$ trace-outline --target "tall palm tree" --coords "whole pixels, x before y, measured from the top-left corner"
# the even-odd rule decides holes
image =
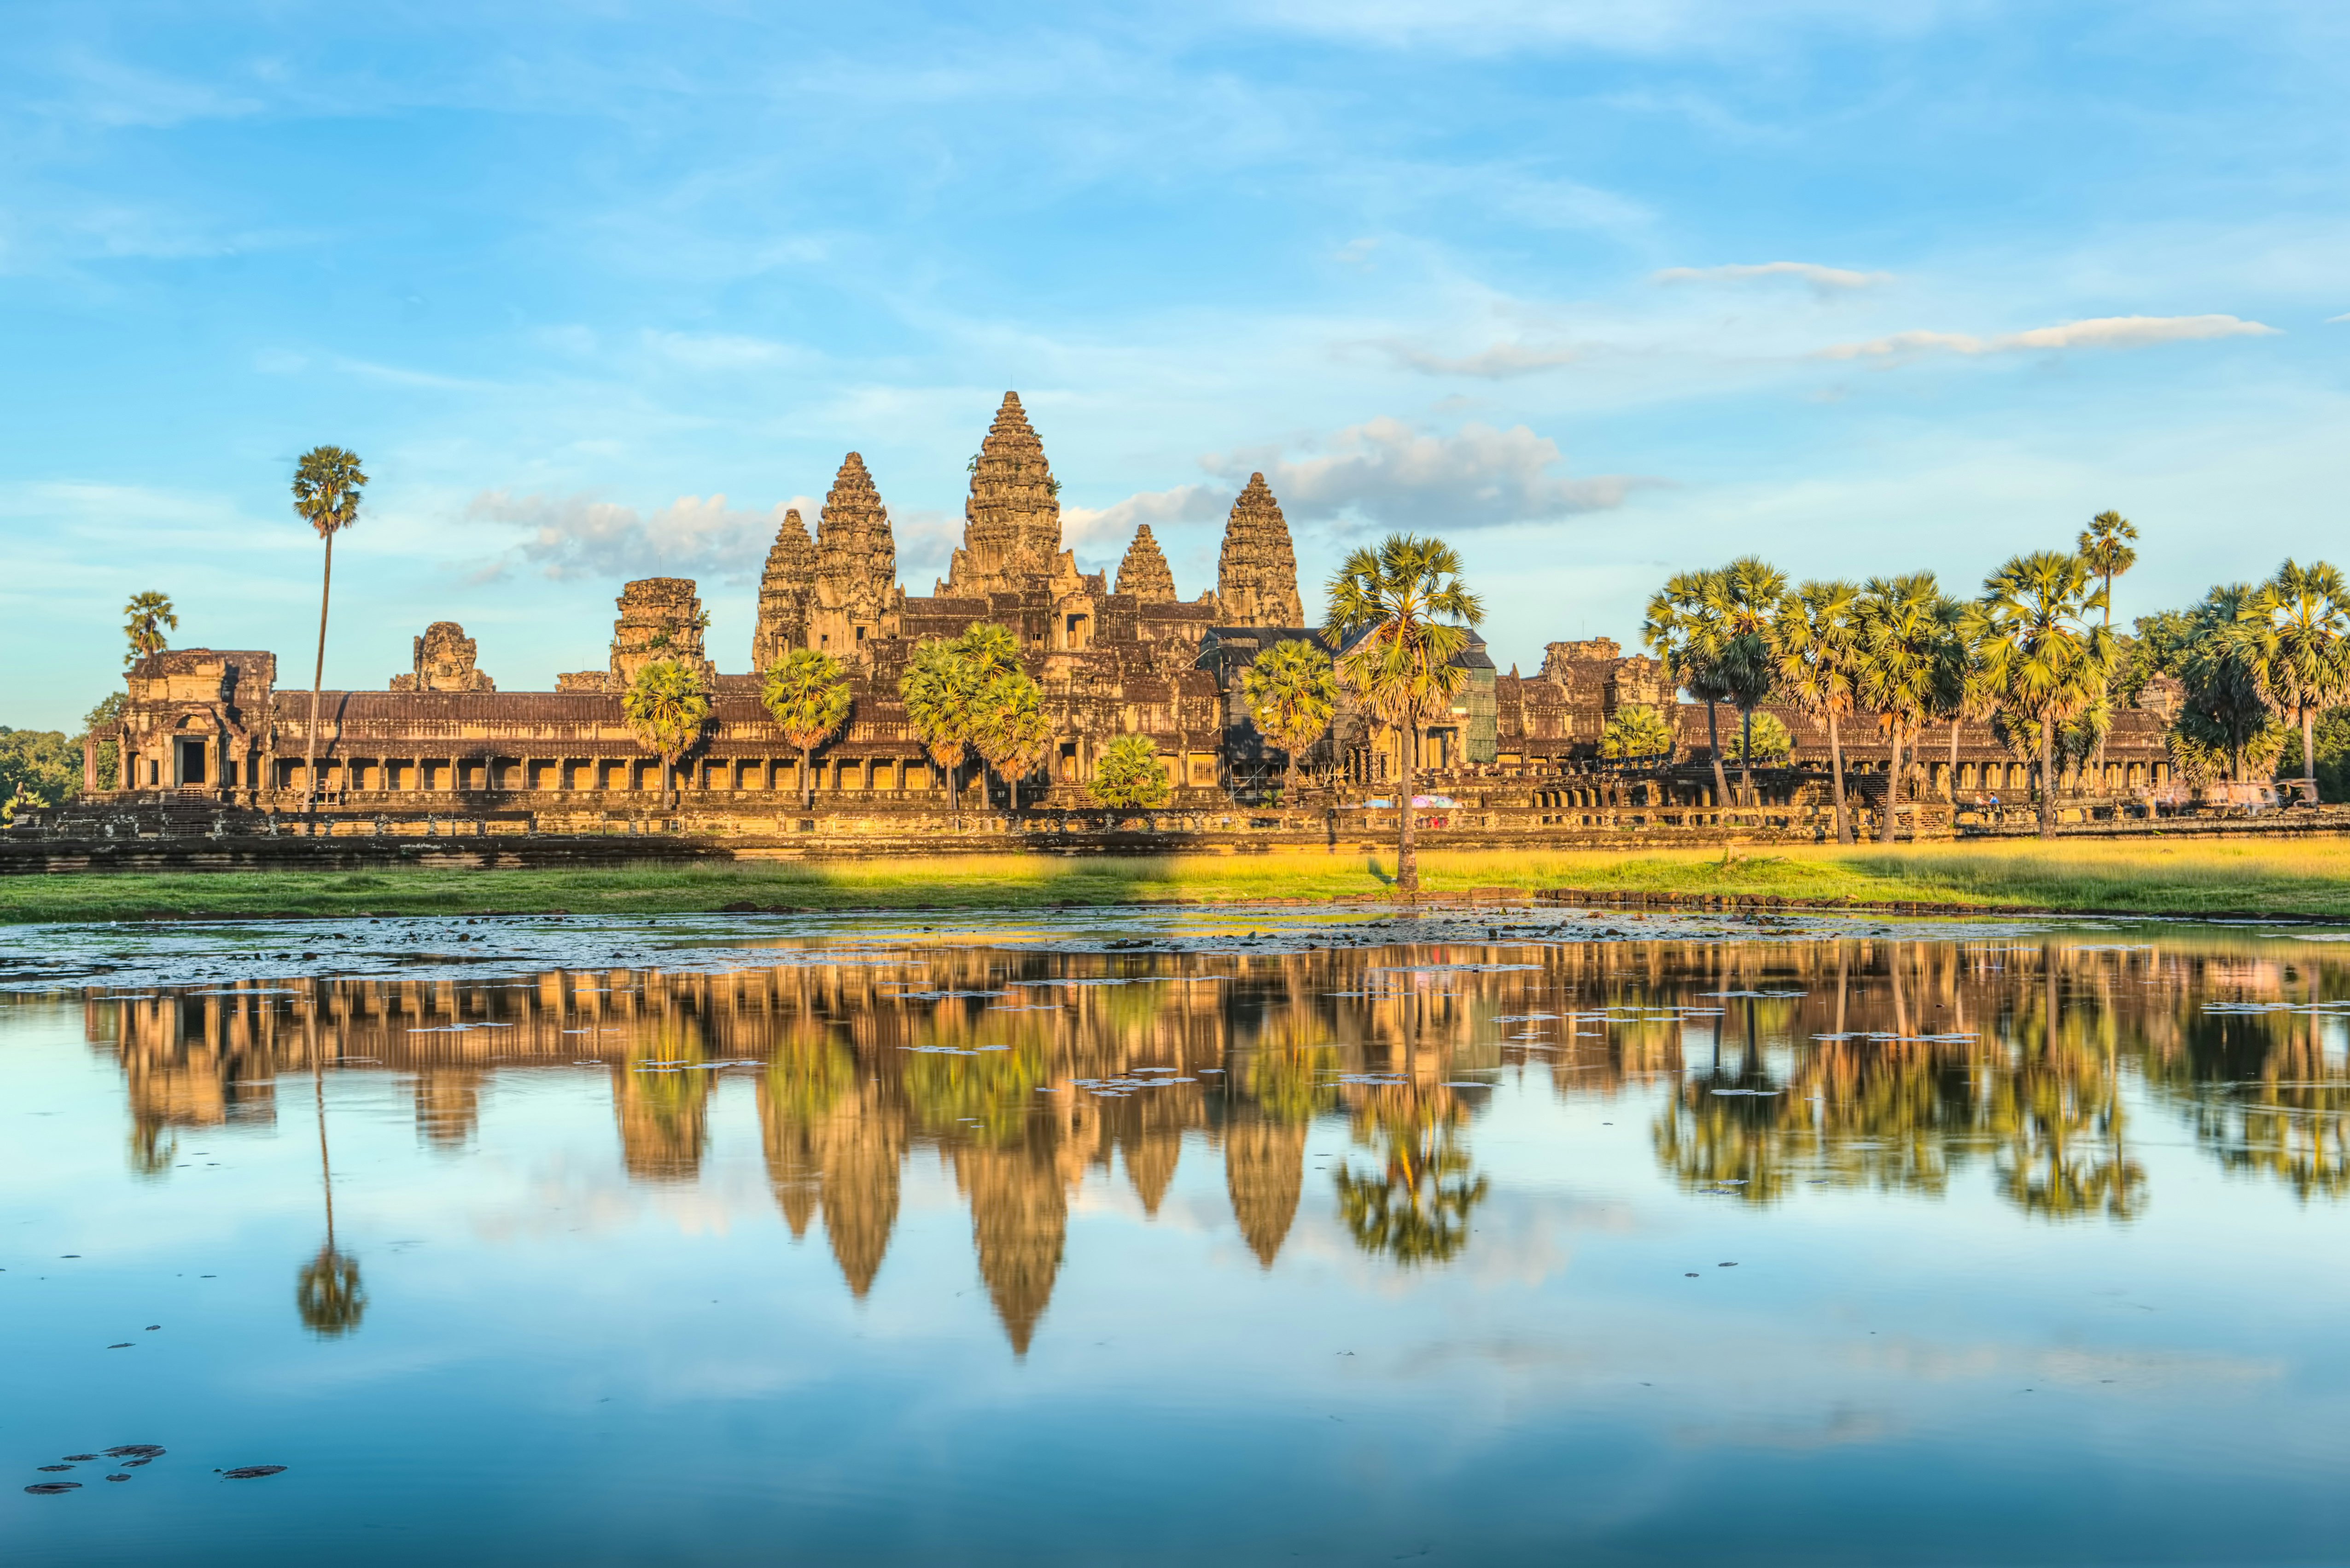
[[[839,731],[850,713],[851,698],[842,664],[825,652],[802,648],[788,650],[768,669],[762,686],[762,701],[787,742],[800,751],[799,781],[803,787],[804,809],[813,809],[812,751]]]
[[[1772,639],[1772,621],[1787,590],[1785,574],[1752,556],[1740,557],[1710,576],[1709,610],[1718,631],[1721,672],[1730,699],[1740,711],[1742,722],[1741,763],[1742,797],[1749,808],[1757,804],[1752,774],[1753,709],[1772,694],[1775,671]]]
[[[699,670],[677,660],[659,659],[641,665],[623,698],[625,722],[640,743],[658,753],[662,763],[663,807],[673,808],[676,804],[674,772],[678,760],[696,743],[711,714],[711,701]]]
[[[2076,552],[2089,573],[2101,581],[2096,601],[2103,613],[2103,625],[2109,629],[2112,624],[2111,588],[2114,578],[2127,573],[2137,558],[2133,545],[2138,535],[2135,526],[2116,512],[2109,510],[2095,515],[2076,541]]]
[[[2089,566],[2080,556],[2043,550],[2013,557],[1985,579],[1982,596],[1970,610],[1969,625],[1986,681],[2004,710],[2037,730],[2040,775],[2039,829],[2043,838],[2054,836],[2054,742],[2056,729],[2102,701],[2116,661],[2116,643],[2109,628],[2087,619],[2097,600]]]
[[[1833,813],[1838,844],[1849,845],[1855,840],[1846,802],[1839,722],[1853,710],[1859,664],[1856,607],[1860,590],[1851,583],[1840,581],[1805,582],[1787,595],[1772,622],[1778,690],[1801,711],[1825,723],[1831,749]]]
[[[1961,732],[1965,722],[1988,722],[1997,711],[1997,697],[1987,682],[1974,639],[1972,621],[1961,609],[1955,624],[1943,678],[1936,692],[1934,712],[1949,723],[1949,753],[1945,796],[1955,808]]]
[[[1715,597],[1711,586],[1713,572],[1692,571],[1675,574],[1648,605],[1643,628],[1644,642],[1663,663],[1678,686],[1706,705],[1709,748],[1717,806],[1731,803],[1718,726],[1718,704],[1731,695],[1723,676],[1720,632],[1709,608]]]
[[[1320,644],[1303,639],[1290,639],[1260,654],[1244,671],[1242,683],[1243,700],[1258,730],[1284,751],[1285,763],[1284,801],[1294,801],[1297,789],[1297,756],[1316,742],[1327,729],[1334,713],[1339,688],[1333,663]]]
[[[2303,750],[2303,782],[2313,803],[2316,795],[2313,728],[2319,713],[2350,700],[2350,588],[2339,569],[2321,561],[2303,567],[2288,559],[2271,580],[2260,587],[2238,614],[2244,659],[2263,698],[2300,729]]]
[[[292,485],[295,511],[313,526],[324,543],[320,625],[306,752],[306,812],[314,808],[317,794],[317,727],[330,587],[333,536],[356,523],[363,488],[369,482],[357,454],[336,446],[320,445],[299,458]]]
[[[124,607],[127,649],[124,659],[126,669],[149,656],[164,650],[168,646],[163,628],[177,629],[179,620],[171,598],[161,592],[151,590],[133,595]]]
[[[1024,673],[1015,669],[993,675],[981,690],[975,707],[972,743],[983,762],[1007,786],[1010,808],[1016,814],[1020,782],[1042,761],[1051,743],[1052,729],[1043,707],[1041,689]]]
[[[2099,603],[2103,612],[2103,626],[2112,628],[2112,581],[2133,566],[2137,556],[2133,545],[2138,535],[2135,526],[2116,511],[2109,510],[2095,515],[2076,540],[2076,553],[2100,582]],[[2096,769],[2102,789],[2106,753],[2106,732],[2100,729],[2096,740]]]
[[[1405,896],[1417,896],[1419,883],[1414,831],[1417,755],[1421,732],[1430,718],[1447,708],[1468,678],[1467,669],[1452,661],[1468,647],[1469,628],[1482,620],[1482,603],[1460,582],[1461,562],[1456,551],[1440,539],[1392,534],[1378,546],[1355,549],[1329,581],[1326,642],[1344,650],[1339,665],[1371,714],[1402,730],[1397,889]]]
[[[1880,842],[1892,843],[1896,837],[1898,804],[1905,766],[1905,742],[1914,736],[1935,706],[1938,691],[1946,680],[1960,616],[1958,607],[1942,596],[1930,572],[1869,579],[1855,603],[1858,654],[1856,693],[1859,702],[1875,711],[1889,745],[1887,793],[1879,829]]]
[[[960,810],[960,768],[972,737],[979,692],[969,667],[948,640],[931,639],[919,644],[900,677],[899,692],[907,712],[909,723],[935,765],[946,772],[952,810]]]

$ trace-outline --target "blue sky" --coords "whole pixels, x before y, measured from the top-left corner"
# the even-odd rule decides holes
[[[756,572],[781,504],[812,510],[847,449],[863,452],[897,524],[903,578],[923,592],[959,529],[965,465],[1005,388],[1018,388],[1055,466],[1081,563],[1112,566],[1136,521],[1153,523],[1186,596],[1211,587],[1222,514],[1252,468],[1267,472],[1297,534],[1307,604],[1344,547],[1392,527],[1440,531],[1461,546],[1503,667],[1560,637],[1636,635],[1640,602],[1668,571],[1759,550],[1798,576],[1932,568],[1963,590],[2010,552],[2069,541],[2088,514],[2116,506],[2141,526],[2143,564],[2116,594],[2125,618],[2343,545],[2350,9],[2335,5],[1848,0],[1378,0],[959,9],[706,5],[33,4],[14,5],[0,57],[0,526],[12,724],[68,725],[116,680],[122,599],[151,587],[178,600],[181,644],[271,648],[305,684],[316,636],[317,545],[286,504],[293,457],[321,441],[358,449],[374,477],[362,523],[339,544],[329,684],[382,685],[430,619],[461,619],[507,690],[601,664],[619,583],[661,572],[700,578],[722,669],[746,667]]]

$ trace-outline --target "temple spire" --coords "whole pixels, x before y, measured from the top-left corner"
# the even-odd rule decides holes
[[[1148,602],[1173,602],[1177,597],[1174,582],[1167,561],[1148,524],[1139,525],[1120,564],[1116,579],[1116,592]]]
[[[1052,574],[1062,547],[1058,490],[1044,452],[1015,392],[1007,392],[973,462],[962,545],[954,552],[945,591],[961,596],[1017,591],[1041,586]]]
[[[1298,627],[1304,624],[1293,545],[1282,512],[1261,472],[1254,472],[1232,507],[1220,556],[1217,594],[1220,613],[1225,624],[1238,626]]]

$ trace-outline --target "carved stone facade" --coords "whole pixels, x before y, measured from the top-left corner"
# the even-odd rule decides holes
[[[1172,603],[1177,596],[1171,571],[1148,524],[1140,524],[1118,567],[1115,592],[1135,598],[1139,603]]]
[[[953,554],[947,581],[937,587],[938,596],[965,597],[1019,591],[1035,580],[1053,576],[1062,558],[1058,484],[1015,392],[1007,392],[973,462],[962,545]]]
[[[784,652],[806,644],[815,584],[816,547],[796,508],[785,511],[763,573],[752,653],[752,671],[763,674]]]
[[[475,667],[477,642],[465,637],[460,623],[443,621],[432,623],[413,643],[413,669],[411,673],[394,677],[390,687],[394,691],[464,692],[496,691],[493,680]]]

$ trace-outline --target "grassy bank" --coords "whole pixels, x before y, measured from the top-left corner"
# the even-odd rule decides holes
[[[1011,909],[1176,899],[1327,898],[1386,893],[1391,857],[1143,857],[1090,860],[980,857],[919,861],[710,865],[547,871],[406,871],[29,877],[0,879],[0,921],[88,920],[201,915],[700,912],[736,903],[806,909]],[[2011,844],[1843,850],[1811,847],[1723,857],[1721,852],[1430,853],[1422,858],[1423,884],[1433,892],[1493,887],[1770,896],[1829,904],[1911,900],[1988,909],[2026,908],[2178,914],[2242,912],[2350,917],[2350,840],[2285,844],[2069,842],[2047,848]]]

